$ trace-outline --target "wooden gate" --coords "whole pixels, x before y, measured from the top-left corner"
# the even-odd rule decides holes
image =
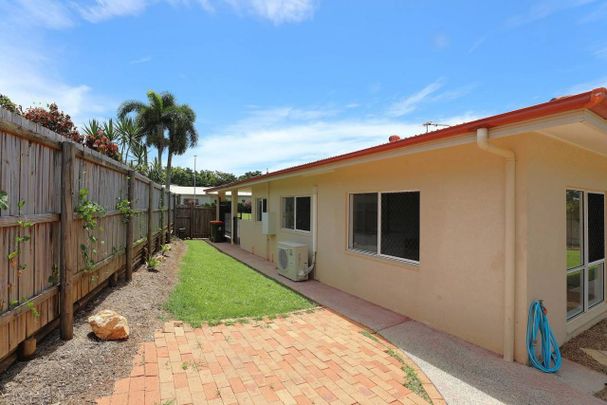
[[[211,230],[210,221],[214,220],[216,212],[214,207],[178,206],[175,210],[175,231],[176,235],[182,238],[209,238],[211,234]]]

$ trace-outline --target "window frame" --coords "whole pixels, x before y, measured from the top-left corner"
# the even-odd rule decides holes
[[[313,222],[312,209],[313,211],[312,196],[310,195],[288,195],[284,196],[281,196],[281,229],[289,231],[308,234],[312,232],[313,226]],[[310,214],[309,212],[310,220],[310,230],[301,229],[297,228],[297,202],[298,198],[310,198]],[[285,209],[285,200],[292,197],[294,201],[293,206],[293,228],[285,227],[284,219],[285,215],[284,211]]]
[[[347,196],[348,212],[348,223],[347,230],[348,234],[347,247],[346,247],[348,251],[365,255],[404,263],[417,266],[421,264],[421,191],[418,189],[413,189],[409,190],[377,191],[370,191],[348,192]],[[418,193],[420,202],[419,207],[419,214],[420,222],[419,231],[420,259],[418,260],[409,259],[385,254],[381,253],[382,221],[381,205],[382,201],[381,198],[383,194],[394,194],[396,193]],[[357,249],[352,247],[353,243],[353,201],[352,196],[361,194],[377,194],[377,247],[376,252],[367,251],[362,249]]]
[[[588,225],[589,217],[588,204],[589,198],[589,194],[603,195],[603,206],[604,218],[607,218],[606,206],[606,196],[605,192],[593,191],[581,188],[568,188],[564,191],[580,192],[582,197],[581,211],[582,219],[581,223],[583,227],[581,234],[581,240],[582,246],[581,253],[583,259],[580,265],[569,268],[566,260],[565,284],[567,282],[567,278],[570,274],[581,272],[583,286],[582,291],[582,303],[580,311],[570,316],[565,312],[567,323],[585,314],[593,308],[601,304],[605,303],[607,297],[605,284],[606,262],[606,253],[603,251],[603,258],[590,262],[589,259],[589,229]],[[590,306],[589,299],[589,269],[597,265],[601,265],[603,278],[602,294],[603,298]],[[565,254],[567,254],[567,243],[566,245]],[[604,243],[606,242],[604,233]],[[567,295],[567,286],[565,292]]]

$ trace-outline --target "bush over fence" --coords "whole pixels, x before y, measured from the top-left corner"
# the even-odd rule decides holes
[[[26,341],[41,336],[60,326],[62,338],[71,339],[73,312],[108,284],[113,285],[123,275],[130,281],[133,267],[142,263],[149,252],[157,251],[166,238],[170,238],[174,199],[162,186],[135,172],[127,166],[85,147],[10,112],[0,108],[0,192],[5,192],[9,209],[0,209],[0,371],[14,360]]]

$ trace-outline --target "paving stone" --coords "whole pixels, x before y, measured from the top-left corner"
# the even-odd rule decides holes
[[[400,363],[385,353],[387,349],[396,349],[384,341],[376,342],[362,335],[360,327],[324,308],[308,313],[301,313],[274,320],[228,326],[222,325],[192,329],[189,325],[175,321],[165,323],[163,330],[154,334],[154,341],[144,343],[133,360],[133,368],[129,377],[116,381],[112,396],[97,399],[97,403],[102,405],[121,404],[158,404],[162,403],[187,404],[292,404],[413,403],[422,404],[424,400],[403,386],[404,376]],[[420,379],[435,403],[443,403],[442,397],[422,372],[418,371]],[[402,355],[405,363],[419,370],[409,358]]]

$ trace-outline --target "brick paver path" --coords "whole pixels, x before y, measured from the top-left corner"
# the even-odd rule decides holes
[[[145,343],[134,360],[130,377],[116,381],[112,396],[99,399],[98,404],[244,404],[284,403],[289,404],[413,403],[426,404],[424,400],[403,386],[405,378],[401,363],[386,352],[394,347],[382,340],[375,341],[361,333],[364,329],[326,309],[318,309],[312,312],[292,314],[288,317],[233,325],[204,326],[195,329],[176,321],[166,323],[162,331],[156,333],[154,342]],[[424,387],[435,404],[445,403],[428,379],[411,360],[401,354],[406,364],[414,368]]]

